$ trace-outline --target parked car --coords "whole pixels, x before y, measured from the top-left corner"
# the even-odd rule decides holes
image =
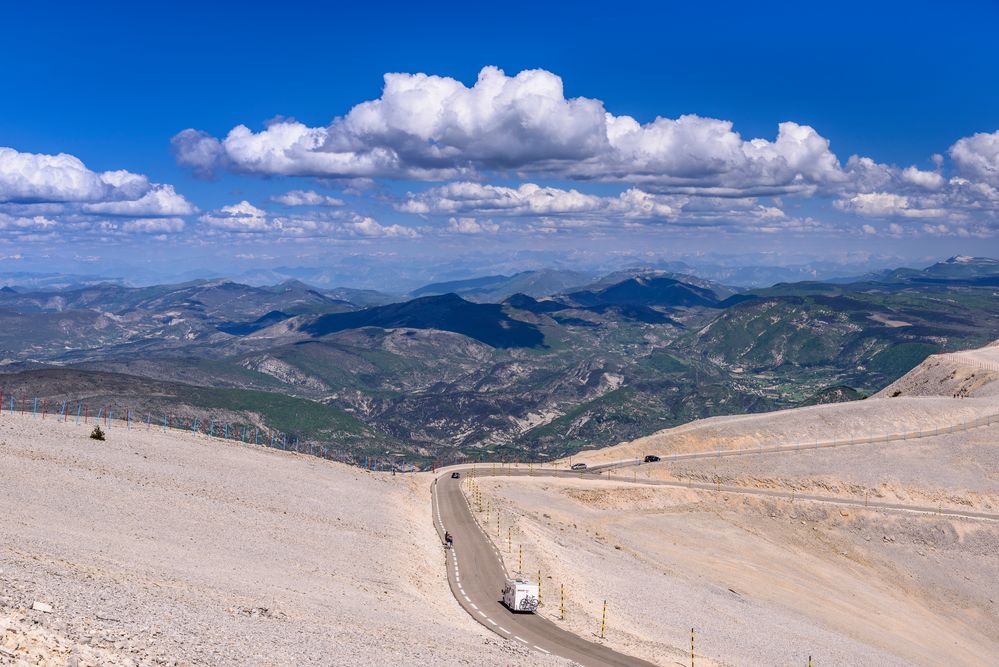
[[[576,463],[571,465],[571,470],[586,470],[587,468],[587,464],[585,463],[579,462],[581,463]]]
[[[451,477],[453,479],[460,478],[460,473],[456,471],[454,472],[452,472]]]
[[[644,462],[647,463],[658,462],[661,460],[659,456],[649,454],[651,455],[646,455],[644,458]]]

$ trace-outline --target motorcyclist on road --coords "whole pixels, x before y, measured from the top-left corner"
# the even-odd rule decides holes
[[[444,535],[445,542],[447,547],[453,547],[453,536],[447,531],[445,531],[445,537]]]

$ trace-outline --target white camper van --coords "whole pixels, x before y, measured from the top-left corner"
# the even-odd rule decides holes
[[[526,612],[530,613],[536,611],[538,607],[539,585],[536,583],[521,579],[506,579],[505,585],[502,591],[503,598],[503,602],[511,611],[518,612]]]

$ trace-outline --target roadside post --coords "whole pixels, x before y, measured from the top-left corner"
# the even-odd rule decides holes
[[[605,638],[605,631],[606,617],[607,603],[605,599],[603,603],[602,621],[601,623],[600,638],[603,639]]]

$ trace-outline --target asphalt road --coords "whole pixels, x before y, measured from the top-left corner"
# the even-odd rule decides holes
[[[433,486],[432,500],[435,525],[442,540],[445,528],[453,534],[455,546],[446,555],[449,583],[456,599],[469,614],[487,628],[506,638],[520,642],[536,650],[571,659],[583,665],[596,667],[653,664],[614,651],[598,643],[568,632],[555,623],[537,615],[510,612],[501,602],[501,590],[507,573],[498,548],[476,521],[460,485],[461,479],[452,479],[450,473],[457,470],[463,477],[473,470],[471,465],[443,470]],[[796,500],[896,512],[928,514],[980,520],[999,521],[999,514],[810,494],[797,494],[785,491],[703,483],[637,479],[612,474],[614,470],[643,464],[640,459],[605,464],[582,472],[536,466],[480,465],[473,467],[476,477],[497,476],[537,476],[587,479],[596,482],[622,482]],[[542,597],[555,595],[555,589],[543,590]]]
[[[590,641],[565,630],[555,623],[535,614],[510,612],[501,602],[501,591],[507,574],[498,549],[484,533],[474,518],[459,484],[460,480],[450,478],[450,470],[442,474],[433,486],[433,509],[436,528],[442,537],[445,526],[454,538],[454,548],[447,551],[447,572],[452,591],[461,606],[485,627],[508,639],[521,643],[538,651],[567,658],[587,667],[653,666],[653,663],[619,653],[599,644],[598,640]],[[542,601],[556,594],[554,590],[542,588]]]

